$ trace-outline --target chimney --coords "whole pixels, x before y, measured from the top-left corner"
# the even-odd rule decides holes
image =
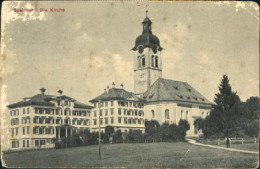
[[[41,88],[40,90],[42,95],[44,95],[44,94],[46,90],[45,88]]]
[[[61,90],[56,91],[61,95],[62,95],[63,91]]]
[[[123,88],[124,86],[122,82],[121,85],[120,85],[123,90]]]
[[[114,89],[115,87],[115,83],[113,81],[112,85]]]

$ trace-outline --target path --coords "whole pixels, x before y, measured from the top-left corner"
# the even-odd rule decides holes
[[[192,139],[185,139],[188,140],[189,143],[195,145],[208,147],[218,149],[226,150],[228,151],[239,152],[251,154],[259,154],[259,152],[253,151],[243,150],[231,148],[227,148],[218,146],[203,144],[199,143]]]

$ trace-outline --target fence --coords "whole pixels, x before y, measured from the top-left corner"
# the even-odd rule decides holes
[[[259,143],[259,139],[257,138],[230,138],[231,142],[231,144],[255,144]],[[224,138],[219,138],[217,139],[199,139],[198,142],[206,144],[215,145],[222,145],[226,144],[226,139]]]

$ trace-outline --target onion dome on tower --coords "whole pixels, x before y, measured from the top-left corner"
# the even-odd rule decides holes
[[[136,38],[135,45],[135,46],[131,49],[135,51],[137,50],[141,50],[141,51],[145,48],[152,48],[155,54],[158,51],[156,50],[161,51],[163,49],[160,45],[160,41],[158,37],[153,34],[152,35],[151,26],[152,22],[151,21],[148,17],[147,15],[148,11],[146,9],[146,18],[144,19],[142,23],[143,25],[143,31],[141,35]]]

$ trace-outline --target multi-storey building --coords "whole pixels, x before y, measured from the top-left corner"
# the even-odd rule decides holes
[[[132,93],[127,91],[122,88],[117,88],[113,85],[112,89],[107,88],[104,93],[93,99],[89,101],[94,104],[94,108],[92,110],[92,131],[99,131],[99,126],[103,132],[106,126],[113,126],[115,130],[121,130],[122,132],[126,132],[130,130],[130,129],[135,130],[139,130],[144,131],[144,117],[145,117],[143,109],[144,105],[144,100],[139,98]]]
[[[59,139],[70,136],[73,132],[77,132],[82,129],[90,128],[90,112],[92,107],[88,105],[79,102],[72,98],[62,94],[62,90],[58,90],[59,94],[58,96],[50,95],[45,95],[45,90],[43,87],[41,90],[42,93],[31,97],[25,98],[20,102],[8,105],[10,112],[10,145],[12,149],[19,149],[42,148],[50,148],[54,147],[53,139]]]

